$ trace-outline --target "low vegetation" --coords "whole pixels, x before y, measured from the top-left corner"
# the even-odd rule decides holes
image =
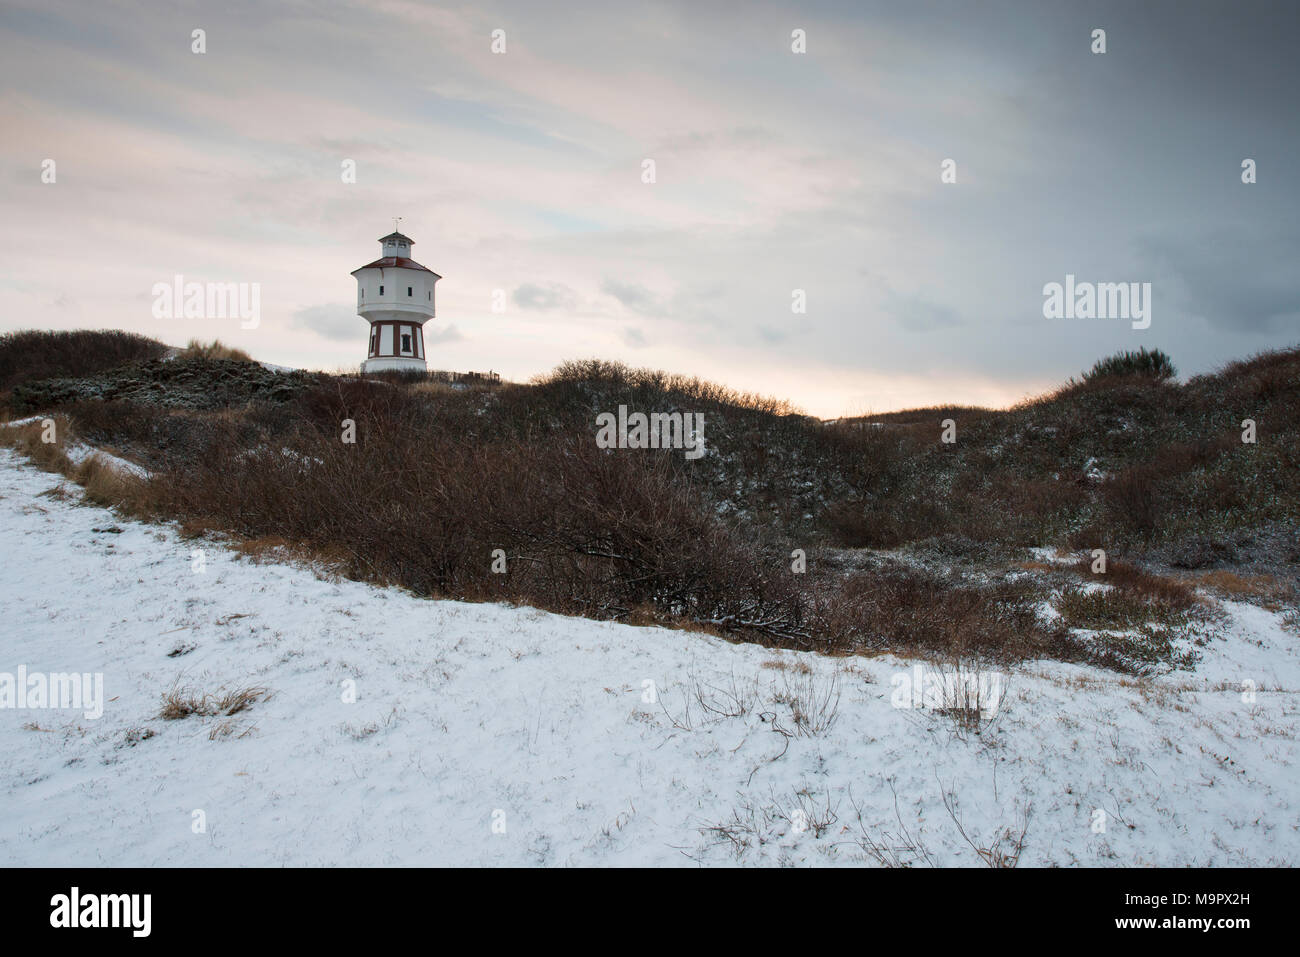
[[[1102,379],[1138,376],[1162,381],[1174,378],[1177,372],[1169,356],[1160,350],[1149,350],[1142,348],[1136,351],[1125,351],[1098,361],[1084,376],[1084,382],[1095,382]]]
[[[0,394],[6,393],[20,383],[56,377],[74,377],[90,375],[119,367],[127,363],[162,358],[169,349],[162,343],[141,335],[115,330],[86,330],[71,332],[25,330],[0,335]]]
[[[250,355],[242,350],[225,345],[220,339],[215,339],[209,343],[204,343],[197,339],[191,339],[185,348],[180,353],[181,358],[194,359],[221,359],[248,362],[254,361]]]
[[[200,694],[188,688],[174,687],[164,695],[158,717],[164,720],[179,720],[194,716],[207,717],[236,715],[246,711],[259,701],[264,700],[270,696],[269,690],[261,687],[252,687],[206,694]]]
[[[1268,599],[1287,607],[1300,566],[1300,349],[1266,354],[1179,385],[1166,356],[1142,351],[1113,358],[1057,392],[1004,412],[942,407],[825,424],[775,400],[696,380],[604,362],[573,362],[529,383],[460,385],[434,377],[364,377],[272,372],[207,347],[191,356],[78,379],[23,383],[7,395],[11,410],[58,416],[66,433],[148,467],[148,480],[113,479],[42,444],[30,425],[0,432],[46,467],[95,486],[93,499],[145,517],[176,519],[189,534],[223,531],[260,550],[308,556],[350,577],[405,587],[421,595],[518,602],[567,614],[700,628],[777,645],[847,653],[905,652],[933,660],[982,663],[1040,657],[1097,662],[1132,672],[1186,663],[1183,637],[1210,615],[1193,582],[1146,567],[1212,569],[1230,561],[1236,573],[1278,580]],[[595,446],[595,417],[618,409],[703,414],[706,456],[691,462],[678,450],[606,451]],[[1023,548],[1043,544],[1074,552],[1103,547],[1114,556],[1104,577],[1079,568],[1034,570]],[[1258,422],[1259,441],[1241,442],[1242,419]],[[940,441],[944,419],[955,421],[956,442]]]

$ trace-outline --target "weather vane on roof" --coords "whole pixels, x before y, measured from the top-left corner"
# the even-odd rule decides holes
[[[394,217],[394,232],[399,232],[399,224],[402,217]]]

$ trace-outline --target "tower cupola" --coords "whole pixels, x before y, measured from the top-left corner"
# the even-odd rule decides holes
[[[409,259],[411,255],[411,248],[414,244],[414,241],[397,231],[379,239],[382,247],[382,254],[384,258],[396,258]]]

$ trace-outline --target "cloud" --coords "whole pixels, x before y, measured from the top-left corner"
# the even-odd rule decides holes
[[[348,341],[365,342],[367,325],[351,304],[339,304],[335,303],[305,307],[292,314],[291,323],[292,328],[308,329],[327,339],[338,341]]]
[[[424,335],[426,346],[438,344],[443,344],[461,341],[465,338],[454,324],[450,324],[440,330],[436,330],[426,327]]]
[[[138,9],[55,0],[11,0],[0,25],[1,142],[0,241],[0,328],[77,321],[94,305],[94,322],[174,339],[177,327],[151,316],[148,289],[172,277],[261,283],[266,323],[239,345],[276,364],[333,367],[361,358],[367,324],[354,314],[352,269],[373,259],[394,214],[417,243],[417,259],[439,272],[439,326],[425,328],[429,343],[456,347],[457,363],[522,378],[603,346],[655,349],[655,363],[751,388],[770,383],[813,412],[839,414],[847,397],[869,394],[877,411],[891,402],[987,401],[997,387],[1009,402],[1137,340],[1123,325],[1044,321],[1040,288],[1064,277],[1154,281],[1154,325],[1140,341],[1172,351],[1185,373],[1204,371],[1244,352],[1296,342],[1294,280],[1300,179],[1287,175],[1287,158],[1300,151],[1300,126],[1290,122],[1297,20],[1287,5],[1252,3],[1249,17],[1215,2],[1116,4],[1107,16],[1113,50],[1102,58],[1088,53],[1088,23],[1054,5],[1014,0],[935,19],[925,4],[813,4],[808,56],[791,56],[784,8],[760,4],[747,16],[681,0],[657,0],[642,11],[646,28],[628,32],[614,7],[558,18],[538,4],[511,9],[509,56],[487,53],[492,13],[392,0],[285,15],[239,3],[210,10],[208,54],[196,58],[173,22]],[[420,63],[399,98],[374,62]],[[79,267],[71,272],[42,238],[74,235]],[[494,289],[513,290],[509,315],[489,315]],[[1244,156],[1259,160],[1259,184],[1239,183]],[[939,161],[957,159],[958,184],[939,184]],[[58,184],[40,183],[38,162],[58,159]],[[808,314],[791,315],[791,289],[808,290]],[[640,161],[657,158],[657,184],[640,182]],[[356,159],[357,183],[340,180],[341,161]]]
[[[300,309],[292,315],[290,326],[294,328],[309,330],[329,340],[359,344],[357,348],[365,348],[367,322],[357,315],[353,306],[340,304],[325,304]],[[425,345],[443,344],[460,341],[465,338],[453,323],[439,329],[425,325]]]
[[[662,300],[646,287],[638,284],[606,279],[601,286],[601,292],[614,298],[628,310],[641,315],[651,317],[660,317],[666,314],[667,310]]]
[[[1279,231],[1261,232],[1256,224],[1250,228],[1220,229],[1210,236],[1202,235],[1193,240],[1177,237],[1149,240],[1141,246],[1159,270],[1178,281],[1181,308],[1223,330],[1255,333],[1294,330],[1294,319],[1300,312],[1295,289],[1295,254],[1300,245],[1300,235]],[[1161,289],[1158,280],[1153,291],[1153,300]]]
[[[961,321],[954,310],[944,305],[914,296],[891,296],[885,308],[901,326],[912,331],[922,332],[961,325]]]
[[[546,310],[563,309],[571,311],[576,307],[577,296],[572,289],[562,283],[525,283],[515,289],[512,297],[515,304],[524,309],[533,310]]]

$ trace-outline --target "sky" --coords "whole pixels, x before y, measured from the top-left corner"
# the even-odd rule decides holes
[[[1004,406],[1046,390],[1120,349],[1163,348],[1187,376],[1257,352],[1298,343],[1300,4],[1289,2],[992,2],[657,3],[169,2],[3,0],[0,28],[0,328],[123,328],[179,344],[216,338],[277,365],[355,370],[368,346],[351,271],[379,257],[378,240],[399,221],[418,261],[439,274],[437,316],[425,325],[430,367],[530,379],[567,359],[597,357],[697,376],[789,400],[810,414],[831,417],[942,403]],[[1044,317],[1045,285],[1150,282],[1150,326],[1126,318]],[[257,328],[232,317],[156,317],[155,284],[185,282],[258,284]],[[1244,160],[1254,160],[1255,183],[1242,182]]]

